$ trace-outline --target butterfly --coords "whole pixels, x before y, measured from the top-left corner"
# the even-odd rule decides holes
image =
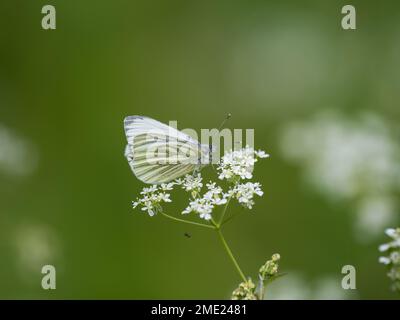
[[[127,145],[125,149],[125,156],[135,176],[144,183],[153,184],[167,183],[191,172],[200,170],[203,167],[211,163],[212,153],[213,149],[211,145],[200,144],[199,142],[188,135],[172,127],[145,116],[127,116],[124,120],[124,128],[127,140]]]

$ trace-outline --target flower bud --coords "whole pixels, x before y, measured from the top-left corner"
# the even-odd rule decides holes
[[[277,263],[280,259],[280,255],[278,254],[273,254],[270,261],[269,259],[259,270],[259,274],[262,280],[265,280],[272,277],[278,273],[278,263]]]
[[[238,288],[233,291],[232,296],[232,300],[257,300],[257,298],[255,294],[255,285],[250,278],[245,282],[240,283]]]

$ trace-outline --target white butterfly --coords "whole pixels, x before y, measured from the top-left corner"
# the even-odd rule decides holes
[[[150,118],[142,116],[129,116],[124,119],[124,128],[128,144],[125,149],[125,155],[133,172],[137,178],[145,183],[154,184],[166,183],[195,170],[198,170],[211,162],[211,158],[212,150],[211,146],[202,144],[188,135],[160,122]]]

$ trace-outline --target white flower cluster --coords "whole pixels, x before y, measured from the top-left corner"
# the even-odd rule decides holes
[[[186,175],[183,179],[179,179],[175,180],[175,184],[180,185],[181,185],[184,190],[192,193],[192,197],[195,198],[200,192],[203,186],[201,174],[197,172],[197,174],[190,175]]]
[[[263,195],[263,191],[261,189],[261,184],[257,182],[256,183],[248,182],[247,183],[239,184],[235,185],[233,188],[228,191],[228,195],[233,197],[237,199],[240,204],[249,209],[251,209],[254,204],[254,203],[253,199],[254,195],[262,196]]]
[[[329,200],[345,201],[353,205],[352,211],[356,212],[356,222],[357,234],[361,234],[371,238],[379,235],[382,229],[395,222],[395,213],[398,207],[396,195],[400,190],[400,150],[395,131],[390,130],[390,122],[373,113],[362,113],[352,118],[348,115],[333,111],[323,111],[308,120],[290,123],[284,130],[282,134],[282,152],[287,159],[300,166],[304,177],[315,189]]]
[[[223,156],[218,167],[219,172],[220,170],[219,179],[225,179],[229,181],[236,181],[239,179],[251,179],[254,166],[255,162],[257,161],[257,157],[262,158],[270,157],[263,151],[255,151],[247,145],[246,148],[241,149],[236,151],[232,151]]]
[[[208,190],[203,196],[202,198],[196,198],[190,202],[188,207],[181,213],[186,214],[193,212],[198,213],[200,217],[206,220],[210,220],[212,218],[211,214],[213,209],[215,205],[222,205],[227,202],[226,198],[226,194],[222,193],[222,188],[214,185],[216,184],[210,182],[207,186]]]
[[[162,211],[161,202],[171,202],[170,194],[166,192],[172,190],[175,185],[181,186],[183,190],[190,192],[191,198],[189,204],[182,212],[182,214],[197,213],[201,219],[212,220],[212,212],[215,207],[226,204],[230,198],[235,199],[246,208],[251,209],[255,203],[253,199],[255,195],[262,196],[261,184],[256,182],[249,182],[241,183],[241,180],[252,178],[252,173],[254,165],[258,158],[265,158],[270,156],[263,151],[255,151],[249,147],[243,149],[227,153],[221,160],[217,168],[220,179],[226,179],[231,185],[228,191],[224,193],[223,189],[214,182],[210,182],[206,184],[207,191],[202,196],[203,183],[201,174],[196,172],[191,175],[189,174],[168,184],[154,185],[144,189],[140,194],[144,196],[132,203],[134,208],[141,206],[143,211],[147,211],[150,216]]]
[[[147,211],[150,216],[154,216],[158,212],[162,210],[161,203],[164,202],[171,202],[170,194],[166,192],[172,190],[175,183],[166,183],[168,184],[154,185],[143,189],[140,193],[143,197],[136,200],[132,202],[133,209],[140,206],[143,211]]]
[[[181,213],[186,214],[193,212],[198,213],[200,217],[206,220],[211,220],[211,213],[215,206],[222,205],[227,203],[227,199],[234,198],[246,208],[251,209],[254,204],[253,199],[254,195],[262,196],[261,184],[249,182],[245,183],[239,183],[244,179],[251,179],[254,165],[258,158],[265,158],[270,156],[261,150],[257,151],[247,146],[245,148],[227,153],[222,158],[217,168],[220,180],[225,179],[234,185],[225,193],[214,181],[207,184],[208,191],[201,197],[197,197],[200,193],[202,187],[200,173],[196,176],[186,176],[182,182],[183,188],[187,191],[192,191],[192,196],[193,200],[189,204],[189,206]],[[193,195],[193,190],[195,190],[195,195]]]
[[[383,244],[379,247],[379,252],[386,252],[388,256],[381,256],[378,261],[388,267],[388,271],[387,275],[393,282],[392,286],[395,291],[400,291],[400,228],[395,229],[389,228],[384,232],[392,239],[390,242]]]
[[[34,172],[38,163],[38,151],[32,143],[20,137],[12,130],[4,126],[0,122],[0,173],[4,173],[11,176],[27,176]]]

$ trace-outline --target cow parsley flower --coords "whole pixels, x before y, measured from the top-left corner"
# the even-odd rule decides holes
[[[262,197],[261,183],[248,181],[253,177],[254,164],[260,158],[268,158],[268,154],[261,150],[256,151],[248,146],[244,149],[228,152],[221,160],[217,167],[218,179],[228,181],[228,187],[223,187],[212,181],[206,183],[204,188],[202,176],[198,171],[168,183],[146,187],[140,192],[141,197],[132,202],[133,208],[140,207],[142,211],[146,211],[151,217],[158,213],[172,220],[215,230],[218,234],[221,242],[242,280],[239,286],[232,294],[232,299],[256,300],[263,298],[264,286],[267,280],[273,279],[277,276],[279,255],[274,255],[271,260],[261,267],[258,275],[259,279],[257,288],[250,278],[246,277],[232,253],[221,231],[226,222],[237,215],[228,213],[225,217],[231,199],[235,200],[245,208],[252,209],[255,196]],[[171,202],[170,193],[176,185],[190,194],[188,206],[180,212],[184,215],[195,214],[204,222],[197,222],[187,219],[182,219],[169,214],[163,210],[162,204]],[[223,207],[218,210],[219,205]]]
[[[211,202],[204,198],[197,198],[189,203],[189,205],[183,212],[182,210],[182,214],[187,214],[193,212],[198,213],[201,219],[209,220],[212,218],[211,213],[214,207],[211,203]]]
[[[222,205],[227,203],[226,196],[223,192],[222,188],[220,186],[216,186],[216,182],[211,183],[211,182],[207,184],[206,185],[209,191],[205,193],[203,197],[208,200],[211,204],[216,205]]]
[[[258,158],[266,158],[270,156],[262,150],[255,151],[246,145],[246,148],[229,152],[223,156],[217,167],[219,179],[225,179],[232,185],[225,193],[222,187],[211,181],[206,184],[207,191],[202,194],[203,184],[203,180],[201,175],[198,171],[168,183],[164,183],[143,188],[141,192],[142,198],[132,202],[133,209],[140,206],[143,211],[147,211],[150,216],[154,216],[158,212],[162,210],[161,204],[164,202],[171,202],[169,191],[173,190],[175,185],[181,186],[183,190],[190,192],[191,198],[189,204],[182,212],[182,214],[197,213],[199,217],[208,221],[212,220],[212,214],[215,206],[227,205],[229,199],[234,198],[245,208],[252,209],[254,202],[254,196],[262,196],[261,184],[257,182],[248,182],[242,183],[241,181],[251,179],[254,165]]]
[[[210,183],[206,184],[208,190],[201,198],[197,198],[190,202],[188,207],[183,210],[181,214],[187,214],[193,212],[198,213],[201,219],[210,220],[212,219],[211,213],[215,206],[226,204],[227,202],[226,198],[221,188],[214,183]]]
[[[149,216],[153,216],[158,212],[162,210],[161,203],[164,202],[171,202],[170,194],[165,192],[165,190],[170,190],[165,185],[158,187],[157,185],[153,185],[144,189],[139,193],[144,196],[141,198],[139,198],[135,201],[132,201],[132,207],[135,208],[140,206],[142,211],[147,211]]]
[[[203,186],[202,179],[202,177],[200,173],[196,173],[192,175],[188,174],[182,179],[179,179],[175,180],[175,184],[180,185],[181,185],[184,190],[189,192],[190,190],[192,197],[192,198],[196,198],[200,192]]]
[[[176,183],[172,182],[170,183],[163,183],[160,185],[160,189],[163,191],[168,191],[173,190],[173,188]]]
[[[229,181],[237,181],[241,179],[251,179],[254,166],[255,162],[257,161],[257,157],[264,158],[269,156],[265,152],[260,150],[255,152],[254,150],[248,146],[245,148],[230,152],[224,155],[221,160],[218,166],[218,170],[220,171],[219,178],[221,180],[225,179]]]
[[[387,275],[392,281],[392,290],[400,292],[400,228],[394,229],[395,228],[390,228],[385,231],[386,235],[392,239],[390,242],[383,244],[379,247],[379,252],[384,252],[388,255],[379,257],[379,262],[387,266],[388,271]]]
[[[268,158],[270,155],[266,153],[264,152],[266,151],[260,150],[256,151],[255,150],[255,155],[260,158]]]
[[[395,249],[400,248],[400,228],[395,229],[393,228],[389,228],[385,230],[386,235],[393,239],[389,242],[381,245],[379,247],[379,251],[383,252],[387,251],[391,249]]]
[[[152,186],[145,188],[147,187],[143,188],[143,189],[140,193],[140,194],[145,195],[153,194],[157,189],[157,185],[152,185]]]
[[[261,196],[263,195],[263,191],[261,189],[261,184],[256,182],[257,183],[248,182],[243,184],[238,184],[231,190],[230,194],[237,199],[240,204],[249,209],[251,209],[254,204],[254,203],[253,199],[254,195]]]

